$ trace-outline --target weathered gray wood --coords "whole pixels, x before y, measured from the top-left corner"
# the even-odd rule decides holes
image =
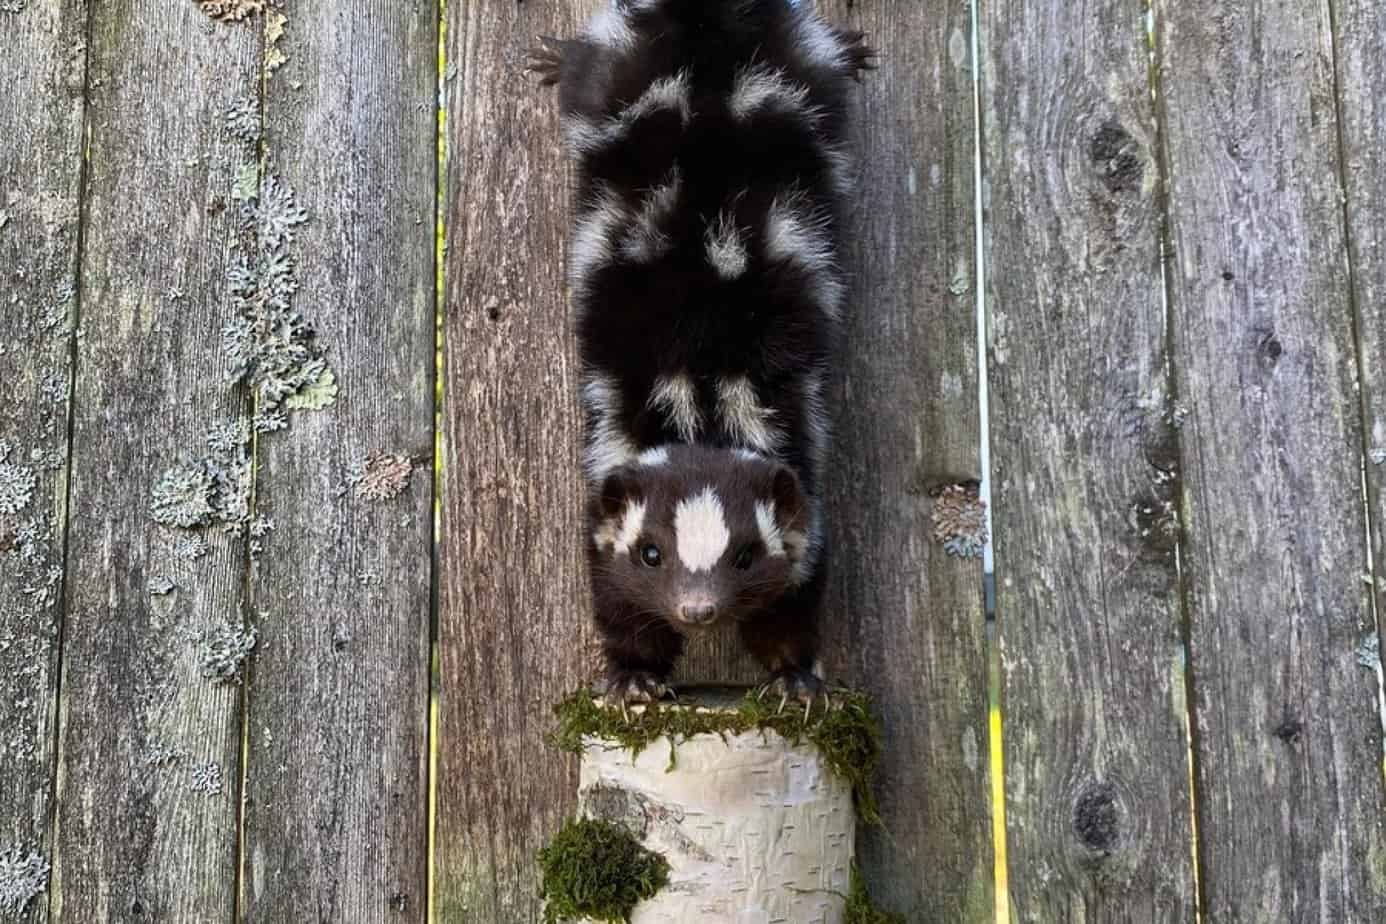
[[[991,922],[993,901],[985,640],[980,559],[952,559],[932,538],[930,491],[949,483],[976,481],[979,476],[975,299],[974,128],[968,8],[950,0],[898,0],[865,4],[836,0],[818,6],[834,24],[865,30],[880,55],[879,70],[865,75],[859,95],[854,148],[859,155],[860,184],[847,235],[852,244],[844,259],[855,279],[841,378],[828,402],[837,410],[835,454],[828,486],[834,588],[824,615],[825,659],[830,677],[864,688],[876,696],[886,738],[878,790],[885,827],[859,829],[860,865],[877,901],[914,921]]]
[[[170,550],[181,532],[154,524],[150,492],[166,469],[206,454],[206,431],[240,415],[243,403],[224,383],[224,364],[216,346],[225,317],[226,269],[234,236],[234,214],[219,206],[231,190],[231,145],[222,131],[222,110],[231,95],[255,93],[257,36],[247,28],[212,28],[194,4],[114,0],[91,5],[88,89],[89,159],[85,198],[74,400],[71,501],[62,666],[56,855],[51,910],[54,921],[227,921],[234,905],[240,691],[201,676],[197,638],[208,630],[243,618],[244,543],[219,530],[206,531],[211,552],[193,563],[180,560]],[[151,596],[147,583],[164,578],[177,583],[171,594]]]
[[[52,858],[51,820],[56,742],[57,684],[68,461],[68,400],[70,389],[73,293],[76,285],[86,23],[86,3],[49,0],[0,17],[7,52],[0,59],[0,269],[0,377],[8,396],[0,406],[0,705],[0,850]],[[46,921],[46,898],[34,896],[22,921]]]
[[[1359,465],[1362,443],[1339,177],[1330,25],[1327,4],[1234,2],[1199,7],[1161,0],[1155,4],[1170,184],[1171,274],[1175,371],[1181,404],[1189,411],[1180,438],[1191,663],[1201,888],[1206,921],[1386,921],[1386,885],[1381,876],[1386,830],[1376,678],[1358,664],[1356,652],[1373,625],[1367,586],[1362,580],[1364,527]]]
[[[436,903],[440,923],[498,924],[539,919],[534,853],[574,807],[576,764],[545,748],[551,705],[590,677],[590,605],[583,567],[575,352],[564,294],[564,255],[570,186],[561,150],[556,101],[522,74],[524,53],[538,34],[571,35],[601,0],[547,4],[481,0],[446,5],[447,61],[458,73],[446,83],[449,158],[445,184],[448,248],[444,333],[444,414],[439,591],[440,694]]]
[[[1041,0],[983,0],[980,6],[988,275],[988,334],[998,619],[1000,627],[1011,904],[1017,921],[1192,921],[1195,903],[1180,600],[1176,569],[1175,455],[1160,258],[1163,211],[1142,5],[1106,0],[1085,4],[1057,4]]]
[[[313,326],[341,390],[336,404],[319,411],[290,411],[288,428],[259,438],[255,512],[275,522],[252,566],[250,583],[261,641],[249,690],[243,906],[246,921],[425,921],[427,870],[427,790],[435,295],[437,12],[435,3],[338,3],[331,0],[298,0],[279,46],[288,60],[265,85],[267,171],[284,177],[310,215],[294,248],[302,286],[294,305]],[[377,453],[413,461],[415,469],[395,497],[371,498]]]
[[[1380,52],[1386,36],[1386,5],[1368,0],[1334,0],[1336,69],[1353,305],[1359,340],[1358,350],[1367,450],[1367,477],[1378,621],[1386,611],[1386,57]],[[1373,665],[1369,650],[1363,650],[1369,666],[1380,667],[1380,647]]]

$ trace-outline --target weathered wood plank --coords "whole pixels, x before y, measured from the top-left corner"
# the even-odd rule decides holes
[[[6,48],[0,67],[0,239],[0,382],[6,383],[7,400],[0,404],[0,704],[0,854],[28,861],[35,852],[33,887],[42,886],[41,865],[51,862],[58,663],[68,462],[68,399],[70,391],[73,298],[77,277],[79,202],[82,144],[86,11],[84,2],[50,0],[0,15]],[[46,900],[35,893],[27,903],[27,921],[47,921]]]
[[[860,829],[861,868],[879,903],[914,920],[993,921],[993,876],[988,761],[986,648],[980,559],[952,559],[932,538],[930,493],[946,484],[979,480],[975,266],[973,89],[968,8],[948,0],[895,0],[866,4],[835,0],[818,5],[829,21],[865,31],[879,54],[879,70],[864,75],[854,130],[861,182],[847,237],[852,244],[844,259],[856,280],[841,377],[828,402],[837,412],[834,458],[828,489],[834,585],[825,614],[825,657],[830,677],[864,688],[877,698],[885,735],[879,790],[884,826]]]
[[[1171,271],[1175,370],[1181,402],[1188,412],[1180,440],[1191,661],[1201,889],[1206,920],[1371,921],[1386,919],[1386,892],[1381,875],[1386,839],[1376,679],[1356,662],[1356,651],[1373,624],[1367,587],[1361,579],[1364,526],[1359,465],[1362,444],[1338,165],[1332,53],[1328,4],[1239,0],[1207,8],[1159,0],[1155,5],[1170,187]]]
[[[179,465],[183,482],[160,516],[178,513],[202,522],[211,490],[204,482],[208,430],[240,416],[243,401],[224,384],[224,363],[215,348],[225,316],[226,272],[235,236],[235,216],[223,206],[231,185],[231,144],[222,131],[222,112],[229,94],[254,94],[258,43],[248,28],[212,27],[194,4],[115,0],[91,6],[88,90],[90,139],[73,408],[72,481],[61,689],[59,795],[51,916],[58,921],[226,920],[233,912],[239,740],[238,690],[202,677],[198,654],[205,632],[242,621],[245,564],[242,541],[213,526],[201,531],[211,551],[193,557],[194,532],[156,524],[151,495],[165,472]]]
[[[987,180],[988,326],[996,560],[1005,732],[1010,900],[1017,920],[1192,921],[1195,902],[1180,601],[1176,569],[1175,455],[1160,258],[1163,211],[1145,25],[1141,5],[1105,0],[1084,4],[1055,4],[1041,0],[984,0],[980,6],[983,85],[984,160]]]
[[[278,47],[288,60],[265,84],[267,176],[280,175],[309,214],[292,248],[302,286],[293,304],[314,329],[340,390],[335,404],[323,410],[289,410],[287,428],[259,439],[255,513],[274,522],[252,564],[250,584],[261,646],[248,692],[244,915],[250,921],[424,921],[427,898],[427,788],[434,386],[437,27],[435,3],[337,3],[330,0],[298,0]],[[380,480],[393,467],[401,481]]]
[[[441,677],[436,896],[440,923],[499,924],[539,919],[533,853],[572,809],[576,786],[576,763],[545,748],[551,706],[589,676],[590,603],[583,568],[575,350],[565,304],[563,257],[570,185],[560,146],[556,101],[522,74],[524,53],[537,35],[572,35],[601,0],[547,4],[481,0],[446,5],[447,59],[458,75],[446,84],[449,153],[446,180],[448,257],[444,329],[444,421],[439,599]]]
[[[1335,0],[1335,40],[1339,111],[1353,303],[1359,340],[1358,351],[1368,458],[1367,478],[1378,619],[1386,612],[1386,59],[1380,52],[1386,32],[1386,5],[1368,0]],[[1371,663],[1370,650],[1364,649],[1364,658]],[[1375,664],[1380,665],[1379,646]]]

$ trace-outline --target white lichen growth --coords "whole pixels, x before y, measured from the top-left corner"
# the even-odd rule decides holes
[[[243,664],[256,645],[257,633],[254,627],[244,628],[222,623],[201,635],[199,657],[202,676],[222,683],[235,684],[240,682]]]
[[[183,528],[192,528],[208,524],[214,513],[213,501],[214,483],[213,478],[202,466],[180,465],[166,471],[153,488],[151,512],[155,521],[165,525]]]
[[[261,192],[257,215],[259,240],[262,247],[269,252],[279,252],[283,247],[296,242],[296,229],[308,221],[307,211],[298,204],[293,190],[277,176],[271,176],[266,179]]]
[[[146,750],[144,756],[145,764],[156,770],[168,770],[181,763],[187,756],[187,752],[180,748],[160,743],[152,743]]]
[[[226,131],[235,138],[248,144],[256,144],[261,137],[260,111],[258,102],[250,97],[242,97],[233,101],[227,108],[225,114]]]
[[[0,851],[0,910],[16,915],[22,914],[31,902],[46,890],[51,865],[37,850],[26,848],[20,845],[12,845]]]
[[[25,509],[30,503],[37,485],[37,477],[33,470],[25,466],[7,462],[0,462],[0,514],[16,514]]]
[[[362,476],[355,484],[357,496],[369,500],[389,500],[401,494],[408,486],[414,463],[406,456],[395,454],[375,454],[367,459]]]
[[[206,541],[201,535],[193,534],[178,537],[173,543],[170,552],[174,559],[187,563],[196,562],[207,555],[209,549]]]
[[[212,18],[224,21],[240,21],[252,15],[262,13],[265,8],[265,0],[195,0],[202,11]]]
[[[151,578],[147,583],[147,591],[152,596],[164,596],[170,594],[177,586],[173,580],[165,576]]]
[[[223,790],[222,774],[221,767],[213,761],[192,768],[189,774],[190,778],[189,788],[196,792],[200,792],[212,796],[221,794]]]
[[[1369,456],[1373,464],[1378,465],[1386,464],[1386,447],[1377,447],[1370,451]]]
[[[986,506],[976,486],[955,484],[944,487],[935,498],[933,512],[934,540],[942,544],[948,555],[967,558],[981,556],[988,540],[986,525]]]
[[[234,201],[243,202],[250,202],[257,198],[259,191],[259,172],[258,165],[252,161],[241,164],[237,169],[232,184],[231,197]]]

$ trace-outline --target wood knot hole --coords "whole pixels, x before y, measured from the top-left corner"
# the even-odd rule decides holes
[[[1109,783],[1091,783],[1076,798],[1073,809],[1073,830],[1081,844],[1101,857],[1109,856],[1117,847],[1121,838],[1121,813],[1114,788]]]
[[[1138,143],[1116,119],[1107,119],[1089,141],[1088,153],[1092,162],[1097,169],[1106,188],[1112,193],[1118,193],[1139,190],[1143,183],[1145,168]]]

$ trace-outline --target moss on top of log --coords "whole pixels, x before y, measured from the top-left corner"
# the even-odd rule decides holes
[[[773,732],[795,745],[806,740],[818,749],[828,767],[851,785],[858,816],[868,824],[880,823],[872,782],[880,757],[880,731],[867,693],[848,689],[831,690],[831,706],[806,712],[796,708],[781,709],[773,698],[759,699],[752,690],[739,697],[726,691],[700,691],[698,696],[626,710],[602,704],[590,689],[581,689],[554,707],[559,725],[551,740],[562,750],[580,754],[590,738],[618,743],[636,755],[656,740],[667,738],[670,743],[670,770],[675,766],[678,741],[700,735],[716,734],[723,737],[752,731]]]

